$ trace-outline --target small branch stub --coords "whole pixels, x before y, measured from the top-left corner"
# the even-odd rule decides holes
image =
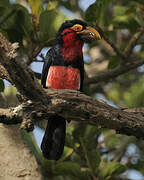
[[[12,59],[16,58],[17,54],[16,49],[20,47],[19,46],[17,42],[12,44],[1,34],[3,33],[0,33],[0,48],[4,50],[5,54],[5,55],[8,59]]]

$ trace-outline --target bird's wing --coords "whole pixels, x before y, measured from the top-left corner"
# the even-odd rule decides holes
[[[42,71],[41,79],[41,83],[44,88],[46,88],[46,81],[49,69],[52,63],[52,58],[53,60],[52,55],[53,53],[51,48],[47,53],[44,63]]]

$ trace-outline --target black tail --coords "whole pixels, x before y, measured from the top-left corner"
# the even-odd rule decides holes
[[[41,144],[42,154],[43,152],[44,157],[50,160],[58,160],[61,156],[63,152],[65,142],[65,138],[66,122],[64,118],[60,116],[56,115],[54,115],[49,118],[45,133]]]

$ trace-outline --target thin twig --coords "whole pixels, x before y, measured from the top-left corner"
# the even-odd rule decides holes
[[[32,53],[31,58],[30,56],[27,62],[27,65],[29,65],[33,62],[34,58],[38,56],[38,55],[45,46],[45,45],[46,44],[42,43],[36,48],[38,49],[34,49]]]
[[[44,42],[43,44],[42,42],[37,49],[32,52],[32,58],[35,58],[41,51],[45,46]]]
[[[117,48],[113,42],[111,42],[111,41],[105,34],[105,33],[102,28],[97,24],[99,23],[96,23],[96,26],[95,26],[98,31],[103,39],[112,47],[115,52],[121,59],[125,59],[125,55]]]
[[[45,61],[43,60],[37,59],[32,62],[40,62],[41,63]]]
[[[144,33],[144,26],[142,26],[132,37],[129,42],[124,51],[125,56],[128,57],[129,57],[133,49],[137,43],[137,42]]]

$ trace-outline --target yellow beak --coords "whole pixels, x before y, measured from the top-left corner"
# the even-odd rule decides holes
[[[101,39],[101,37],[99,33],[97,32],[99,31],[97,31],[93,28],[89,26],[87,26],[86,29],[85,29],[81,31],[77,31],[76,33],[80,35],[82,39],[87,40],[94,40],[99,39],[97,40]]]

